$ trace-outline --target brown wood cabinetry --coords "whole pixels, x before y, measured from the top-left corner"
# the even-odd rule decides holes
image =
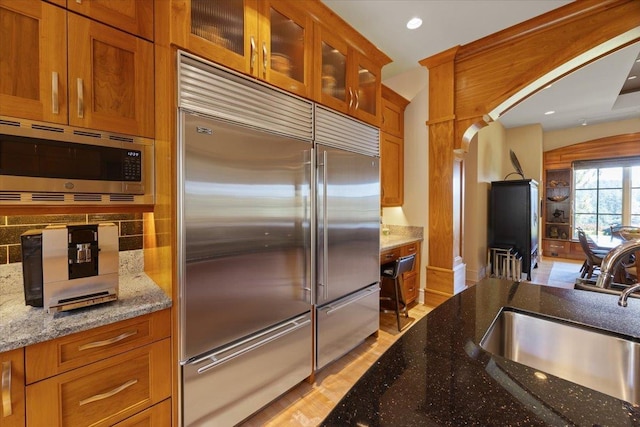
[[[140,424],[166,426],[171,424],[171,377],[170,310],[161,311],[26,347],[24,355],[26,386],[26,417],[29,426],[113,425],[131,426]]]
[[[2,379],[1,389],[2,400],[0,403],[0,427],[25,427],[25,383],[24,352],[22,348],[11,350],[0,354],[0,364]]]
[[[385,207],[402,205],[404,201],[404,111],[409,102],[404,98],[387,87],[382,85],[382,123],[380,137],[381,175],[381,205]]]
[[[148,137],[154,137],[153,88],[153,46],[150,42],[69,12],[68,17],[68,37],[70,54],[68,58],[69,68],[69,123],[76,126],[107,130],[122,133]]]
[[[0,62],[5,64],[0,72],[0,114],[8,116],[65,124],[148,137],[154,137],[153,107],[153,44],[149,42],[44,2],[19,2],[8,0],[0,0],[0,31],[3,35],[3,48],[0,52]]]
[[[399,247],[381,252],[380,257],[380,264],[382,265],[393,261],[402,256],[407,256],[412,254],[416,254],[416,258],[414,268],[410,271],[403,274],[402,279],[403,293],[407,304],[414,302],[419,297],[420,271],[420,242],[414,242]],[[383,292],[392,292],[393,288],[387,289],[384,282],[383,285]]]
[[[391,60],[369,43],[319,1],[261,0],[242,0],[223,2],[212,2],[208,0],[171,0],[171,43],[204,58],[265,81],[287,91],[308,98],[379,127],[381,116],[381,68]]]
[[[24,1],[0,0],[0,34],[2,34],[2,46],[0,53],[0,115],[4,115],[67,124],[67,60],[66,11],[47,3],[36,1]]]
[[[75,12],[89,17],[97,21],[107,24],[148,40],[153,41],[153,1],[127,0],[71,0],[65,3],[67,8]]]
[[[315,29],[314,55],[315,59],[315,70],[319,74],[314,77],[315,86],[314,97],[318,102],[377,126],[380,124],[381,110],[381,66],[349,45],[347,41],[339,36],[332,30],[317,22]]]
[[[172,26],[171,37],[173,43],[202,57],[263,80],[303,97],[311,97],[312,62],[313,22],[310,16],[294,2],[275,0],[249,0],[213,3],[208,0],[172,0]]]

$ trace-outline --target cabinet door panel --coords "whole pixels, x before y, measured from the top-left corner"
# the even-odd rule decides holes
[[[8,406],[5,406],[4,400],[0,406],[0,427],[24,427],[25,423],[25,381],[24,356],[23,349],[19,348],[11,351],[0,353],[0,368],[2,373],[3,381],[2,388],[7,387],[9,390],[3,389],[2,393],[3,398],[8,395]],[[9,384],[4,383],[5,378],[10,379]]]
[[[72,0],[67,5],[68,9],[107,24],[144,38],[148,40],[153,40],[153,1],[125,0],[83,0],[85,1]]]
[[[401,206],[403,203],[403,186],[404,176],[403,167],[404,163],[403,158],[404,154],[403,147],[403,140],[397,137],[382,132],[380,137],[381,163],[381,190],[382,194],[381,201],[382,206],[386,207],[391,206]]]
[[[69,50],[74,53],[69,56],[70,114],[69,123],[74,125],[154,138],[153,74],[153,45],[149,42],[74,14],[68,14]]]
[[[0,115],[67,124],[67,81],[66,32],[65,11],[45,2],[0,0],[0,34],[2,34],[2,47],[0,51]]]

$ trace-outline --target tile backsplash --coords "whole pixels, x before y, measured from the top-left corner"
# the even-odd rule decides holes
[[[143,213],[120,213],[118,214],[84,214],[62,215],[30,215],[0,216],[0,264],[5,264],[17,262],[21,262],[21,256],[20,235],[26,231],[34,229],[41,229],[51,224],[70,223],[86,223],[113,222],[118,226],[119,234],[119,251],[142,249],[143,245]]]

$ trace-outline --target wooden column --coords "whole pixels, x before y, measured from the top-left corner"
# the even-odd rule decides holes
[[[462,218],[463,176],[464,166],[462,158],[456,155],[455,148],[454,78],[454,61],[458,46],[433,57],[421,61],[420,64],[429,68],[429,99],[432,100],[429,105],[429,119],[427,123],[429,135],[429,261],[426,268],[427,276],[425,294],[425,301],[431,305],[438,304],[464,287],[465,277],[464,265],[462,261]]]
[[[465,288],[464,262],[461,257],[463,241],[462,230],[462,216],[464,154],[478,130],[507,111],[519,102],[561,78],[609,53],[640,40],[640,0],[581,0],[562,7],[464,46],[459,46],[422,60],[420,64],[429,69],[429,218],[429,256],[425,299],[428,304],[436,304]]]

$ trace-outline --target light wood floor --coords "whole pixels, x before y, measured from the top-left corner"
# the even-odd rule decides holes
[[[304,381],[248,419],[241,425],[245,427],[264,426],[275,426],[310,427],[317,426],[329,413],[352,386],[395,340],[408,330],[411,326],[398,333],[395,314],[381,314],[379,337],[369,337],[360,345],[337,361],[318,372],[313,383]],[[543,257],[532,275],[532,283],[547,284],[554,265],[568,269],[575,268],[578,272],[582,261],[562,260]],[[409,310],[410,319],[414,322],[427,315],[434,308],[422,304],[413,304]],[[568,288],[572,283],[556,283],[552,284]],[[408,320],[401,317],[404,322]]]

